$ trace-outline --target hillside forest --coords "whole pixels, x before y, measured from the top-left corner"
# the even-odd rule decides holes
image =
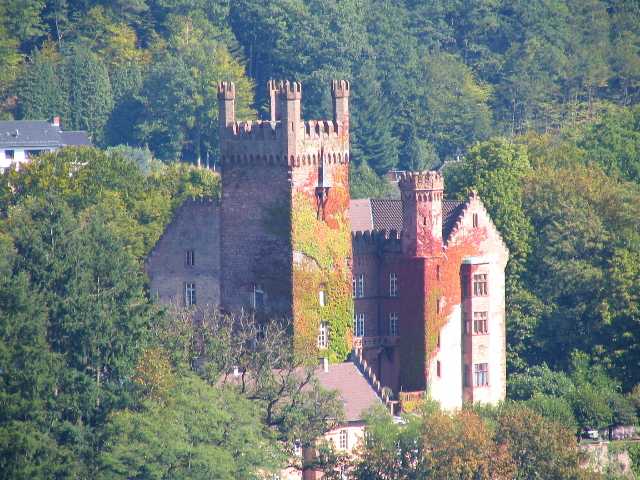
[[[442,168],[448,198],[462,199],[476,189],[511,251],[507,270],[508,402],[495,409],[467,408],[451,417],[426,404],[423,421],[400,427],[376,412],[354,478],[390,478],[393,471],[414,478],[541,478],[581,478],[571,440],[579,428],[637,424],[640,407],[640,3],[629,0],[270,0],[5,0],[0,3],[0,119],[47,119],[60,115],[63,128],[88,130],[95,148],[69,148],[37,158],[20,172],[7,170],[0,179],[0,478],[254,478],[285,465],[295,442],[309,443],[341,418],[341,407],[332,392],[321,391],[310,375],[282,380],[269,375],[272,366],[296,370],[298,360],[282,353],[282,326],[251,352],[229,334],[231,325],[245,320],[218,315],[196,326],[180,311],[157,307],[150,299],[142,264],[184,198],[219,196],[216,82],[233,79],[238,93],[237,118],[267,118],[266,81],[293,78],[303,83],[303,115],[307,118],[330,117],[330,78],[351,80],[351,191],[354,198],[398,195],[385,176],[392,169]],[[233,361],[266,381],[247,392],[218,383]],[[476,477],[441,467],[474,461]],[[421,461],[396,464],[398,451]],[[329,466],[345,461],[328,452],[324,458]],[[247,323],[246,339],[256,337]]]

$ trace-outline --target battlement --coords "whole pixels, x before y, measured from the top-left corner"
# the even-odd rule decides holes
[[[374,229],[375,230],[360,231],[352,232],[352,240],[357,243],[366,244],[376,244],[380,242],[384,242],[390,240],[399,240],[400,236],[398,232],[394,229],[390,230]]]
[[[350,84],[348,80],[333,80],[331,83],[331,91],[333,98],[344,98],[349,97],[350,93]]]
[[[399,188],[403,191],[425,190],[430,191],[444,191],[444,179],[442,175],[439,171],[423,171],[421,172],[404,172],[399,175]]]
[[[218,83],[218,100],[235,100],[235,86],[234,82],[228,81],[223,81]]]

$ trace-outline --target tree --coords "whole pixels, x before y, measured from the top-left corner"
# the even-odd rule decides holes
[[[104,128],[113,107],[113,100],[111,86],[107,69],[97,56],[81,45],[71,47],[65,54],[65,61],[64,74],[68,82],[69,111],[68,128],[79,130],[87,130],[96,144],[101,144],[104,139]]]
[[[61,60],[59,54],[48,44],[44,49],[34,52],[32,63],[27,66],[25,74],[19,81],[18,94],[18,118],[30,120],[49,120],[54,116],[61,116],[65,126],[67,122],[69,109],[66,84],[61,73]]]
[[[285,459],[271,437],[262,427],[256,405],[231,391],[210,386],[196,376],[192,374],[180,378],[174,388],[168,392],[165,403],[148,399],[140,411],[124,410],[115,413],[110,417],[105,429],[105,449],[101,452],[98,479],[110,479],[147,478],[152,479],[177,478],[257,479],[267,472],[277,470]]]
[[[554,478],[571,479],[589,478],[590,473],[582,469],[579,464],[580,457],[575,439],[574,433],[561,427],[556,423],[546,419],[524,406],[516,403],[508,402],[500,409],[497,419],[495,437],[497,443],[506,447],[517,468],[515,478],[520,479]]]
[[[245,76],[243,66],[230,55],[224,45],[206,38],[203,33],[186,21],[172,39],[173,47],[154,65],[145,81],[141,92],[145,113],[138,126],[140,142],[146,142],[157,157],[163,160],[183,158],[194,163],[204,163],[209,157],[216,158],[218,154],[217,149],[218,130],[217,115],[217,82],[224,80],[234,81],[236,85],[236,114],[238,119],[249,119],[251,112],[249,105],[252,100],[252,82]]]

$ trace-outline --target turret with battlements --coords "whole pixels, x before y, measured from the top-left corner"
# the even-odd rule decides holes
[[[296,269],[295,259],[300,259],[306,266],[315,264],[299,252],[294,255],[294,243],[300,239],[301,226],[296,224],[296,216],[307,210],[312,211],[317,230],[344,229],[344,244],[350,246],[348,165],[349,157],[348,101],[350,86],[346,80],[332,81],[331,88],[334,104],[333,120],[302,120],[301,115],[302,86],[299,81],[270,81],[266,84],[270,104],[270,118],[265,121],[240,121],[234,117],[235,87],[230,81],[219,84],[220,134],[220,148],[222,171],[221,243],[223,251],[221,297],[222,306],[230,309],[263,307],[267,315],[293,317],[305,314],[292,311],[304,302],[296,301],[294,286],[300,274]],[[350,288],[350,273],[344,273],[345,290]]]
[[[403,217],[403,229],[402,244],[404,254],[415,257],[419,257],[439,255],[442,250],[442,203],[444,192],[444,180],[441,173],[436,171],[427,171],[423,172],[404,172],[399,179],[399,187],[402,193]]]

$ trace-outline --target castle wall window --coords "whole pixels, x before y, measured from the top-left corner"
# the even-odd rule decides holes
[[[364,335],[364,325],[365,317],[364,313],[354,314],[354,336],[359,337],[363,337]]]
[[[473,290],[474,296],[486,296],[488,293],[487,278],[487,274],[473,274]]]
[[[436,365],[436,369],[437,377],[441,378],[441,362],[439,361],[437,361]]]
[[[185,306],[189,306],[196,305],[196,284],[194,283],[185,283]]]
[[[298,440],[296,440],[293,445],[293,450],[294,456],[298,457],[302,457],[302,445],[300,441]]]
[[[191,267],[195,265],[195,263],[194,250],[186,250],[185,255],[185,264],[186,266]]]
[[[437,265],[436,268],[436,280],[441,280],[441,272],[440,265]]]
[[[475,228],[477,228],[479,224],[479,220],[478,215],[477,213],[474,213],[472,217],[472,221],[474,229]]]
[[[484,386],[488,386],[489,382],[489,378],[488,365],[487,363],[481,363],[477,364],[474,364],[473,369],[474,367],[473,375],[474,373],[474,386],[479,387]]]
[[[353,277],[352,285],[353,287],[353,297],[356,298],[363,298],[364,296],[364,274],[360,274],[356,277]]]
[[[344,429],[340,431],[339,436],[339,448],[344,450],[348,449],[348,430]]]
[[[465,365],[463,371],[463,383],[464,387],[469,387],[470,385],[469,378],[470,380],[470,367],[469,365]]]
[[[322,308],[323,307],[326,305],[326,298],[324,289],[321,289],[319,292],[319,304]]]
[[[390,273],[389,276],[389,293],[390,297],[396,297],[398,296],[397,275],[396,273]]]
[[[389,314],[389,335],[392,336],[398,336],[398,314],[394,312]]]
[[[488,334],[488,312],[484,311],[482,312],[473,312],[473,333],[477,335],[478,334]]]
[[[320,324],[319,328],[319,332],[317,342],[318,349],[319,348],[323,349],[328,347],[328,326],[327,322],[323,321]]]
[[[264,308],[264,299],[265,295],[263,290],[260,285],[254,285],[253,292],[253,299],[252,304],[254,310],[260,310]]]

